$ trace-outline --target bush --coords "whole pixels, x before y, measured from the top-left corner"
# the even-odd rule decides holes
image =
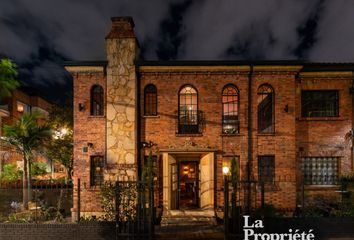
[[[31,164],[31,175],[34,176],[39,176],[43,175],[47,173],[47,165],[46,163],[36,162]]]
[[[0,175],[0,180],[5,181],[10,181],[10,182],[19,180],[20,179],[21,179],[23,172],[17,168],[16,164],[5,164],[3,168],[3,170],[1,174]]]

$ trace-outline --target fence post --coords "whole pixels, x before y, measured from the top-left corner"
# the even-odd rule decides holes
[[[115,218],[116,222],[116,229],[115,227],[116,233],[116,240],[118,239],[119,229],[118,230],[119,226],[119,183],[117,180],[115,183],[115,209],[116,214]]]
[[[152,239],[152,237],[154,233],[154,193],[153,178],[152,173],[149,178],[150,191],[149,192],[149,198],[150,220],[150,226],[149,235],[149,239]]]
[[[80,178],[78,178],[77,185],[77,221],[79,224],[80,220],[80,208],[81,208],[80,204],[81,198],[80,200],[81,196],[81,188],[80,183],[81,185]]]
[[[224,177],[224,239],[226,240],[228,239],[229,225],[229,190],[228,180],[226,174]]]

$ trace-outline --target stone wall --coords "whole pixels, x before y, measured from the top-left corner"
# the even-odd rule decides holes
[[[106,38],[106,47],[108,63],[107,70],[107,117],[106,126],[107,130],[106,134],[107,148],[107,163],[110,167],[112,175],[118,174],[118,180],[133,180],[137,178],[137,123],[136,119],[137,111],[136,104],[137,88],[136,86],[137,82],[136,78],[135,61],[137,49],[137,45],[133,30],[134,25],[130,18],[112,18],[112,27],[111,31]]]

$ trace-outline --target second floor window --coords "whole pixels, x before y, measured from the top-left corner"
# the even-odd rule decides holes
[[[17,111],[21,113],[30,113],[31,111],[31,106],[26,104],[19,101],[17,101]]]
[[[95,116],[103,116],[104,114],[104,102],[103,89],[102,87],[98,85],[94,85],[91,89],[90,98],[90,115]]]
[[[144,90],[144,115],[147,116],[156,116],[157,114],[157,90],[155,85],[151,84],[150,84],[146,86]]]
[[[180,91],[179,94],[179,99],[178,122],[178,132],[181,133],[191,134],[200,132],[199,131],[198,122],[198,96],[197,92],[195,88],[189,85],[185,85]]]
[[[260,86],[257,93],[258,103],[258,132],[261,133],[274,133],[275,129],[274,124],[274,93],[273,89],[270,85],[266,84]]]
[[[223,89],[222,96],[222,105],[223,109],[222,116],[222,132],[225,134],[232,134],[239,133],[239,121],[238,117],[239,109],[239,96],[238,89],[233,85],[228,85]]]
[[[301,96],[301,103],[302,117],[339,117],[339,99],[337,90],[319,90],[315,91],[311,90],[311,91],[305,90],[307,91],[302,91]]]

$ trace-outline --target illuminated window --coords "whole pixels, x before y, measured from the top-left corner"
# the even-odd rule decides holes
[[[339,102],[338,91],[334,90],[329,90],[309,91],[305,90],[307,91],[302,91],[301,97],[301,101],[302,117],[339,117]]]
[[[178,120],[179,118],[178,128],[178,132],[183,134],[184,133],[188,134],[199,133],[198,118],[198,94],[195,88],[189,85],[186,85],[180,90],[179,95],[179,109],[178,114],[179,112]]]
[[[104,180],[103,169],[104,171],[104,160],[103,156],[91,156],[90,161],[90,185],[93,186],[97,186],[102,184]]]
[[[103,89],[102,87],[98,85],[94,85],[91,89],[91,94],[90,98],[91,106],[90,111],[90,115],[95,116],[102,116],[104,113],[104,108],[103,104],[104,102]]]
[[[258,179],[260,183],[264,182],[265,183],[273,183],[275,179],[275,157],[273,156],[259,156],[258,159]]]
[[[222,120],[222,132],[226,134],[230,134],[239,133],[239,93],[237,88],[233,85],[228,85],[224,87],[222,94],[222,105],[223,109]]]
[[[27,113],[31,112],[31,106],[26,104],[19,101],[17,101],[17,111],[21,113]]]
[[[257,93],[258,97],[258,132],[261,133],[274,133],[275,129],[274,128],[274,93],[273,88],[269,85],[265,84],[260,86]]]
[[[144,90],[144,115],[147,116],[156,116],[157,114],[157,90],[155,85],[151,84],[150,84],[146,86]]]
[[[303,180],[305,185],[333,185],[337,184],[338,176],[338,157],[303,157],[302,160]]]

